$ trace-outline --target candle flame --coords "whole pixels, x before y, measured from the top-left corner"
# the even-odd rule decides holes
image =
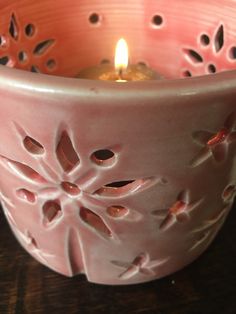
[[[115,58],[115,68],[120,74],[127,69],[129,61],[129,55],[128,46],[125,40],[126,39],[121,38],[118,42],[116,47]]]

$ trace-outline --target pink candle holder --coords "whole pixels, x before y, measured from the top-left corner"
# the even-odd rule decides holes
[[[194,260],[205,251],[223,224],[230,210],[236,190],[236,111],[235,107],[236,87],[236,71],[230,71],[236,68],[236,3],[229,0],[215,1],[211,0],[135,1],[123,3],[117,0],[110,1],[60,0],[23,1],[3,0],[0,6],[0,62],[6,66],[0,66],[1,124],[0,157],[0,188],[2,205],[9,224],[20,243],[34,258],[57,272],[70,277],[84,272],[90,282],[109,284],[130,284],[144,282],[165,276],[180,269]],[[123,35],[129,44],[132,63],[144,62],[168,79],[160,81],[118,83],[78,79],[74,78],[81,69],[113,58],[115,43]]]

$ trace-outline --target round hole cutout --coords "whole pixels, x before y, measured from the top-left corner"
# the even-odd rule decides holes
[[[216,73],[216,66],[214,64],[210,64],[208,67],[208,72],[212,74]]]
[[[26,36],[31,37],[35,34],[35,26],[32,24],[28,24],[25,28],[25,32]]]
[[[0,65],[7,65],[7,67],[10,61],[9,57],[7,56],[3,56],[5,57],[0,57]]]
[[[154,15],[152,18],[152,22],[153,26],[158,27],[160,27],[163,23],[163,17],[160,15]]]
[[[103,166],[109,166],[113,164],[115,160],[115,156],[114,152],[108,149],[102,149],[93,153],[91,158],[93,162],[94,162],[98,165]]]
[[[210,39],[208,35],[204,34],[202,34],[200,38],[201,44],[204,46],[208,46],[210,43]]]
[[[89,17],[89,22],[92,24],[97,24],[100,20],[100,18],[98,14],[96,13],[92,13]]]

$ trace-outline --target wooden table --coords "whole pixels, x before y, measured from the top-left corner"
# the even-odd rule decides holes
[[[16,313],[21,314],[30,313],[56,314],[91,313],[126,313],[185,314],[236,314],[236,207],[235,205],[223,229],[208,251],[195,262],[183,270],[166,278],[146,284],[131,286],[104,286],[88,283],[83,275],[70,279],[57,274],[41,265],[32,258],[22,249],[13,236],[1,211],[0,216],[0,314]]]

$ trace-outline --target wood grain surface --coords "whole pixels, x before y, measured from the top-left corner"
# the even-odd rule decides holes
[[[129,286],[105,286],[88,283],[84,276],[78,276],[74,278],[67,278],[55,273],[38,263],[25,252],[16,241],[8,226],[1,210],[0,211],[0,314],[26,314],[41,313],[45,314],[102,313],[111,314],[116,313],[192,314],[236,314],[236,206],[234,206],[222,230],[210,248],[195,262],[181,271],[163,279],[146,284]]]

